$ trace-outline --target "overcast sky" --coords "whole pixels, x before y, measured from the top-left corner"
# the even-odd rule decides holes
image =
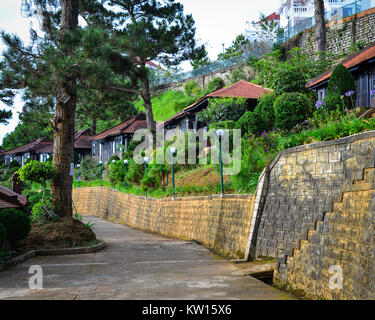
[[[222,50],[222,44],[228,47],[238,34],[244,33],[246,26],[246,22],[257,21],[261,12],[269,14],[277,10],[280,0],[265,0],[261,1],[241,0],[179,0],[184,5],[186,13],[191,13],[195,19],[197,32],[197,37],[202,43],[206,44],[210,59],[215,60],[217,56]],[[0,0],[0,29],[12,33],[16,33],[25,41],[29,40],[30,19],[23,18],[20,11],[22,0]],[[0,102],[0,109],[11,109],[13,112],[13,117],[7,126],[0,124],[0,145],[6,133],[13,131],[18,122],[18,114],[22,109],[22,100],[18,97],[13,108],[8,108]],[[0,51],[4,50],[4,44],[0,43]],[[184,67],[189,66],[185,62]],[[35,27],[35,19],[33,22]]]

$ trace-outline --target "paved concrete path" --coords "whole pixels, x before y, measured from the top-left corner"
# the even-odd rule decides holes
[[[206,249],[190,242],[168,239],[138,231],[125,226],[111,223],[97,217],[85,217],[85,220],[95,221],[95,230],[98,237],[106,242],[108,246],[105,250],[94,254],[42,257],[36,257],[0,273],[0,299],[219,299],[290,299],[290,296],[255,279],[248,276],[243,276],[241,270],[231,263],[218,257]],[[28,271],[31,265],[41,265],[44,275],[43,290],[32,290],[28,289],[29,276]]]

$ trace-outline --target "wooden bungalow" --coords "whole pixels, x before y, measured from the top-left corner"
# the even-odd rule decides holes
[[[356,85],[356,99],[355,103],[356,107],[374,107],[373,95],[371,94],[375,87],[375,43],[374,43],[355,54],[348,56],[342,63],[353,75],[355,77]],[[315,78],[308,80],[307,87],[318,93],[318,101],[322,101],[326,96],[326,92],[330,78],[332,74],[333,68]]]
[[[51,147],[53,143],[48,137],[43,137],[45,138],[40,138],[36,139],[25,145],[14,148],[3,153],[4,159],[5,164],[9,164],[13,160],[17,161],[21,166],[30,158],[34,160],[42,160],[41,158],[42,152],[40,151],[47,147]]]
[[[92,136],[89,128],[85,130],[80,130],[75,133],[74,140],[74,151],[76,159],[75,160],[79,162],[85,157],[89,155],[91,155],[92,147],[92,145],[91,140]],[[40,161],[46,161],[53,153],[53,144],[39,150],[40,154]]]
[[[221,98],[226,97],[243,98],[247,99],[247,106],[249,111],[253,111],[258,102],[258,100],[265,92],[272,92],[272,90],[242,80],[234,84],[215,91],[208,94],[199,99],[198,101],[164,122],[164,129],[165,139],[168,139],[170,135],[176,133],[176,129],[179,132],[184,132],[189,129],[197,130],[200,129],[207,129],[207,124],[203,123],[198,120],[198,112],[199,112],[208,107],[210,99]]]
[[[140,113],[138,116],[132,117],[128,119],[122,123],[99,134],[91,138],[92,144],[92,156],[96,158],[98,162],[99,161],[108,162],[110,158],[114,155],[121,157],[122,152],[126,150],[135,132],[139,129],[143,129],[147,128],[146,116],[144,113]]]

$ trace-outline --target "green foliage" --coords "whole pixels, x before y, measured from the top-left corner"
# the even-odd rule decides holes
[[[327,89],[327,100],[332,99],[337,99],[338,96],[343,96],[343,102],[346,108],[353,108],[356,98],[355,89],[356,91],[355,79],[349,70],[347,70],[341,63],[333,69]],[[335,98],[331,98],[332,95]]]
[[[137,162],[136,164],[132,158],[129,162],[128,167],[128,171],[126,177],[126,181],[130,183],[140,183],[141,179],[143,178],[144,172],[144,165],[138,165]]]
[[[283,60],[283,54],[279,49],[267,55],[262,59],[255,59],[250,61],[250,65],[256,70],[256,78],[254,82],[267,88],[274,89],[277,96],[285,92],[294,92],[312,94],[306,86],[308,80],[315,77],[328,69],[332,63],[329,58],[322,60],[318,60],[312,59],[305,54],[303,54],[300,48],[295,48],[289,52],[290,58],[286,61]]]
[[[12,117],[12,112],[10,111],[8,111],[4,109],[5,110],[0,110],[0,124],[4,124],[6,125],[8,124],[8,120]]]
[[[236,128],[241,130],[242,135],[246,133],[257,135],[261,133],[265,130],[267,125],[260,113],[247,111],[249,112],[244,113],[242,117],[237,121]]]
[[[6,231],[7,239],[11,245],[15,245],[18,241],[24,239],[29,234],[31,227],[30,220],[26,213],[18,209],[12,209],[5,209],[1,211],[0,216],[0,224],[2,224]]]
[[[202,91],[199,85],[196,81],[193,80],[187,81],[184,86],[184,92],[186,96],[188,96],[198,98],[202,93]]]
[[[16,160],[12,160],[9,164],[8,168],[10,169],[13,168],[20,168],[21,166]]]
[[[236,122],[235,122],[231,120],[227,120],[229,121],[224,121],[213,123],[212,122],[209,126],[209,129],[215,130],[216,129],[235,129],[236,127]]]
[[[5,227],[1,224],[0,225],[0,250],[3,247],[7,238],[7,235]]]
[[[309,99],[305,95],[298,93],[285,93],[276,100],[274,105],[275,113],[275,127],[285,130],[289,130],[293,128],[293,127],[307,119],[311,112],[311,107]]]
[[[22,181],[27,181],[39,183],[44,186],[48,180],[52,180],[56,177],[58,173],[57,171],[50,162],[41,162],[34,160],[32,160],[19,169],[18,172]]]
[[[40,200],[40,201],[33,205],[31,215],[31,221],[34,223],[40,224],[44,224],[46,221],[45,210],[42,208],[45,206],[42,200]]]
[[[204,110],[198,113],[198,119],[201,121],[209,124],[215,122],[227,121],[229,120],[236,121],[245,113],[247,108],[246,99],[242,98],[216,98],[210,100],[207,108]]]
[[[274,104],[276,100],[276,99],[275,95],[271,94],[264,94],[263,96],[259,98],[258,103],[254,111],[254,112],[259,114],[262,118],[266,124],[266,127],[265,125],[266,130],[270,130],[274,128],[275,118]]]
[[[155,121],[164,121],[171,117],[182,110],[195,102],[197,98],[190,96],[186,96],[182,91],[176,91],[170,90],[160,95],[153,97],[152,100],[152,105]],[[138,110],[143,111],[144,109],[144,104],[142,100],[139,100],[135,105]]]
[[[80,172],[80,176],[81,176],[83,180],[89,181],[98,179],[100,176],[100,167],[98,163],[95,158],[91,157],[86,157],[81,161]]]
[[[112,184],[115,184],[119,182],[123,182],[125,178],[125,166],[123,162],[119,160],[113,163],[111,161],[108,166],[108,178]]]
[[[260,174],[268,162],[269,164],[278,152],[275,134],[267,134],[265,133],[258,138],[244,136],[241,140],[242,147],[241,166],[241,170],[239,174],[231,176],[232,182],[237,191],[242,193],[247,192],[253,192],[256,188]]]
[[[217,77],[215,78],[214,78],[208,83],[207,87],[207,91],[212,92],[216,90],[218,90],[224,87],[225,85],[224,79]]]
[[[116,155],[112,155],[109,160],[109,163],[112,163],[113,160],[118,161],[121,159]]]

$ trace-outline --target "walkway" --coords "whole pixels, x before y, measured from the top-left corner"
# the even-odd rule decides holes
[[[138,231],[125,226],[111,223],[97,217],[85,217],[85,220],[95,221],[95,230],[98,237],[106,242],[108,246],[105,250],[94,254],[41,257],[36,257],[0,273],[0,299],[178,299],[290,299],[289,296],[251,277],[241,275],[240,269],[231,263],[218,257],[206,249],[190,242],[172,240]],[[43,290],[32,290],[28,289],[29,276],[28,271],[31,265],[40,265],[43,270]]]

